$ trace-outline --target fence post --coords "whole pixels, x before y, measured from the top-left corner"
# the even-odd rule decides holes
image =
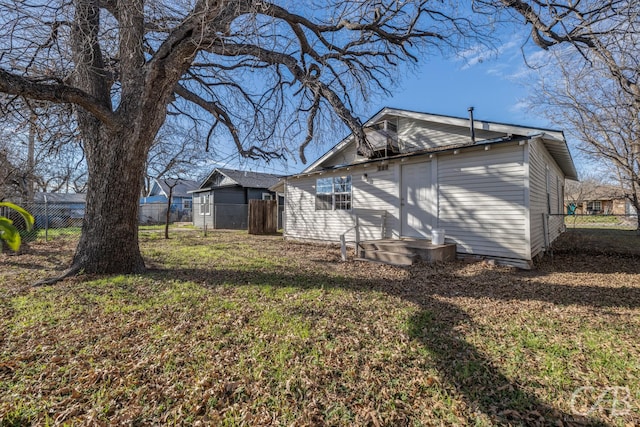
[[[355,256],[358,257],[360,256],[359,251],[360,238],[359,221],[359,217],[357,213],[355,215]]]
[[[45,242],[48,242],[48,230],[49,224],[48,207],[48,203],[46,194],[44,195],[45,213]]]

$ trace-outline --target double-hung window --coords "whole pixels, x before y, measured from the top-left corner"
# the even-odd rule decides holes
[[[200,198],[200,215],[210,215],[210,210],[209,195],[201,195]]]
[[[340,176],[329,178],[318,178],[316,182],[316,210],[350,210],[352,197],[352,184],[351,175]]]

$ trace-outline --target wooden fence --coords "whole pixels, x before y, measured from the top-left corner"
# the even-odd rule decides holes
[[[249,225],[248,230],[249,234],[272,234],[277,232],[278,216],[278,212],[277,201],[273,200],[249,200]]]

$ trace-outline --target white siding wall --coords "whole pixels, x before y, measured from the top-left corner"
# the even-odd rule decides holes
[[[470,129],[446,124],[436,123],[405,118],[400,118],[398,125],[398,135],[401,152],[409,152],[429,148],[470,142]],[[504,135],[500,133],[475,129],[476,140],[490,139]]]
[[[438,202],[439,210],[438,227],[446,229],[446,237],[456,242],[458,252],[462,253],[528,260],[527,224],[525,201],[525,181],[524,146],[511,144],[491,147],[488,151],[481,150],[465,151],[458,154],[443,155],[438,157]]]
[[[351,164],[358,160],[363,158],[357,155],[357,148],[355,142],[351,142],[350,144],[345,147],[345,148],[328,159],[319,166],[321,168],[331,167],[333,166]]]
[[[355,234],[353,230],[347,231],[354,226],[353,212],[342,210],[315,210],[315,192],[316,180],[320,175],[312,175],[305,177],[294,177],[287,180],[285,195],[285,229],[286,237],[338,242],[342,233],[348,232],[346,237],[349,242],[355,240]],[[348,171],[344,170],[324,173],[323,178],[350,174],[352,178],[352,209],[362,209],[387,210],[386,226],[386,236],[390,236],[398,227],[397,196],[397,168],[392,165],[386,171],[377,171],[375,164],[368,167],[355,167]],[[380,216],[369,214],[360,216],[360,239],[379,239],[381,235]]]
[[[353,177],[354,187],[354,209],[366,209],[383,210],[387,212],[385,223],[385,237],[398,237],[400,224],[399,219],[399,167],[394,163],[387,165],[389,170],[377,171],[377,165],[370,165],[366,168],[358,168]],[[360,225],[369,223],[369,226],[361,227],[361,239],[377,239],[381,237],[378,226],[379,220],[377,216],[362,216]],[[364,173],[368,175],[364,179]]]
[[[521,146],[516,144],[493,145],[487,152],[483,149],[463,150],[457,154],[440,154],[434,162],[434,190],[437,194],[437,227],[446,229],[446,238],[455,242],[459,253],[464,253],[528,261],[544,247],[542,219],[546,209],[546,169],[548,164],[552,213],[562,212],[561,190],[565,177],[539,140]],[[341,235],[354,226],[352,211],[315,210],[315,181],[320,175],[315,175],[288,178],[285,192],[285,232],[287,237],[338,242]],[[324,172],[322,178],[348,174],[352,175],[352,208],[357,209],[387,210],[386,237],[398,237],[401,229],[399,206],[400,161],[388,164],[388,170],[378,171],[376,164],[354,166],[347,170]],[[380,221],[377,216],[361,217],[361,240],[380,238]],[[550,217],[550,240],[555,239],[562,230],[562,217]],[[354,241],[355,234],[352,230],[347,233],[347,240]]]
[[[561,188],[564,184],[564,175],[544,146],[541,140],[537,139],[528,143],[529,155],[530,197],[530,219],[531,249],[533,257],[545,249],[544,222],[544,214],[548,212],[547,203],[547,167],[549,172],[550,213],[560,215],[563,211]],[[564,229],[563,216],[549,216],[548,239],[549,243],[554,241]]]

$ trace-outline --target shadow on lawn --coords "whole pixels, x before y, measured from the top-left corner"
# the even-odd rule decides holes
[[[456,285],[457,277],[445,274],[436,274],[433,280],[413,277],[403,281],[367,280],[321,275],[255,271],[240,272],[232,270],[155,270],[150,274],[177,279],[192,280],[202,283],[205,276],[207,285],[214,286],[224,283],[237,283],[266,284],[276,287],[297,287],[302,289],[335,287],[355,291],[379,291],[420,305],[421,311],[409,320],[409,333],[412,338],[420,340],[433,356],[444,383],[445,388],[462,397],[467,403],[471,413],[484,413],[499,425],[605,425],[600,421],[567,413],[543,402],[507,377],[475,347],[467,342],[464,336],[457,331],[459,326],[471,323],[472,319],[457,306],[441,300],[439,296],[448,296],[482,298],[500,298],[512,300],[519,284],[511,285],[511,296],[505,289],[497,293],[490,289],[491,285],[477,286],[472,289],[468,286]],[[572,296],[564,294],[557,300],[552,299],[560,287],[552,286],[544,291],[542,300],[559,304],[592,303],[592,299],[587,287]],[[533,290],[517,295],[515,299],[538,299],[538,292]],[[616,305],[628,306],[628,300],[617,294],[614,298],[621,298]],[[476,419],[469,414],[467,424],[476,424]],[[478,278],[478,283],[490,281],[490,277]]]

